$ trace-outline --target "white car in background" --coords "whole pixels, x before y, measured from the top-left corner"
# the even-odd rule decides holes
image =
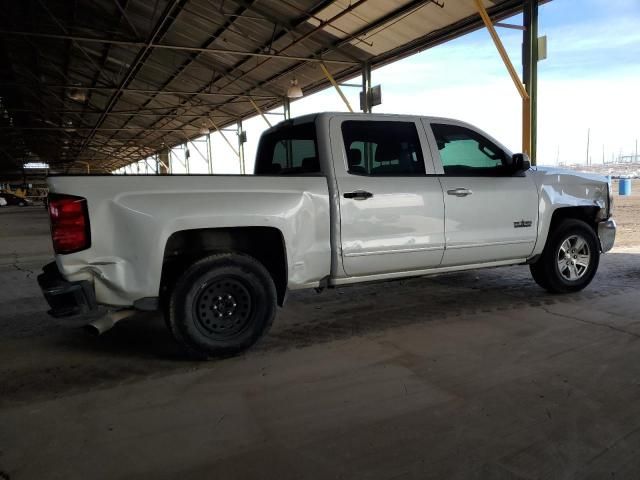
[[[0,197],[0,207],[8,206],[7,205],[7,201],[3,198],[5,197]]]

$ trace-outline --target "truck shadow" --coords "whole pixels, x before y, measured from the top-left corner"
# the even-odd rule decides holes
[[[618,253],[603,257],[600,269],[591,285],[581,292],[565,295],[550,294],[534,283],[527,267],[520,266],[446,274],[435,277],[413,279],[340,289],[318,296],[311,292],[293,293],[290,304],[278,320],[279,324],[258,348],[263,351],[273,349],[284,350],[402,326],[464,316],[497,313],[512,317],[517,322],[517,311],[526,308],[543,308],[557,304],[592,304],[610,296],[637,290],[640,286],[640,254]]]
[[[538,287],[531,278],[527,267],[522,266],[465,272],[332,289],[328,289],[319,294],[313,291],[292,292],[284,309],[280,309],[270,333],[255,347],[244,355],[253,356],[257,352],[282,351],[353,336],[377,332],[390,328],[456,317],[497,312],[508,314],[519,309],[542,307],[557,304],[592,302],[602,298],[640,288],[640,254],[616,253],[603,257],[600,270],[591,285],[582,292],[566,295],[553,295]],[[116,325],[114,329],[99,337],[75,333],[73,343],[62,342],[61,346],[134,358],[155,358],[159,360],[187,360],[169,334],[159,314],[142,313]]]
[[[110,330],[99,336],[88,329],[73,329],[66,338],[60,339],[58,344],[65,348],[80,349],[88,353],[93,352],[97,354],[107,354],[120,357],[125,356],[131,359],[152,358],[176,361],[188,360],[184,356],[165,325],[161,314],[154,312],[140,312],[118,323]]]
[[[285,308],[280,310],[271,332],[257,345],[237,358],[202,362],[191,361],[183,355],[158,314],[141,313],[116,325],[113,329],[99,337],[93,336],[82,330],[65,329],[37,337],[16,340],[29,346],[19,348],[12,362],[22,366],[17,370],[9,365],[0,370],[1,404],[112,386],[197,369],[205,369],[239,361],[256,361],[260,356],[358,336],[381,333],[388,329],[437,321],[444,322],[463,316],[467,320],[482,321],[483,315],[498,314],[517,323],[522,309],[544,309],[557,303],[589,306],[611,301],[608,297],[636,291],[640,288],[640,254],[616,253],[603,257],[600,270],[591,285],[582,292],[569,295],[550,295],[533,282],[526,267],[515,267],[476,271],[327,290],[320,294],[310,291],[293,292]],[[44,366],[33,360],[39,355],[47,359]]]

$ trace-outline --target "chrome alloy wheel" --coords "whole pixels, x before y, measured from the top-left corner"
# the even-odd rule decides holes
[[[556,260],[559,273],[566,280],[571,281],[575,281],[583,277],[588,270],[591,259],[591,252],[587,241],[580,235],[571,235],[563,241],[558,251]]]

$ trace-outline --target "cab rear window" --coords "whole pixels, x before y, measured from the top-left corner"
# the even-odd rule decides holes
[[[316,132],[314,123],[310,122],[297,125],[286,125],[262,136],[257,154],[254,174],[259,175],[295,175],[320,173],[320,163],[318,158]]]

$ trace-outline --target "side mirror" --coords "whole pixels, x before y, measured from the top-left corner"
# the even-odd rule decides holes
[[[527,154],[523,153],[517,153],[512,155],[512,160],[511,165],[514,172],[521,172],[529,170],[531,166],[529,158]]]

